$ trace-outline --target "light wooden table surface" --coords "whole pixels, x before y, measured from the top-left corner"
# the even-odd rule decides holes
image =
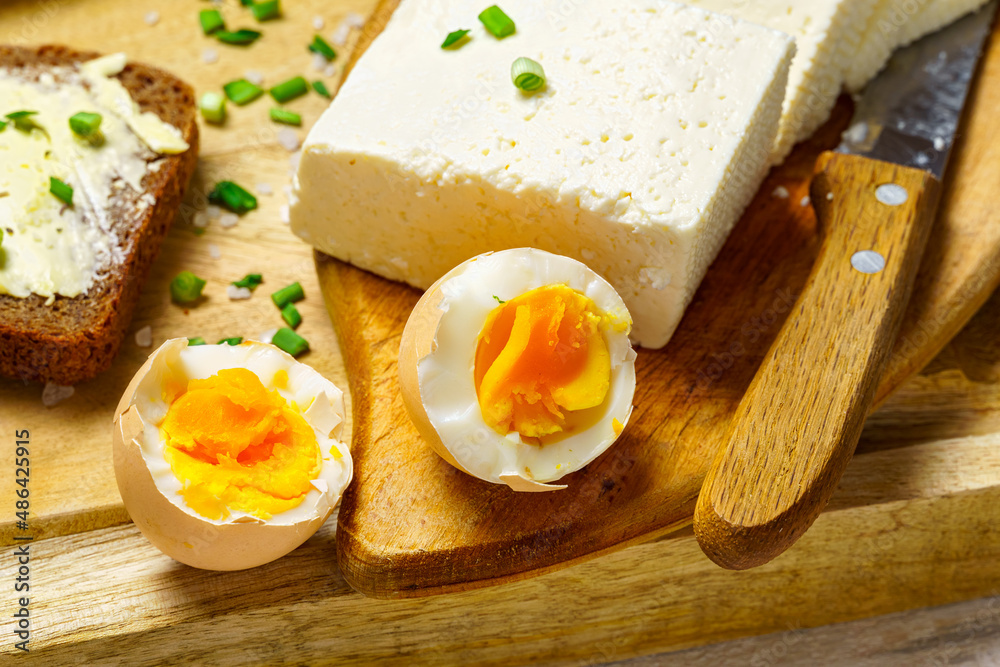
[[[1000,344],[1000,298],[994,298],[952,345],[868,420],[859,451],[829,509],[796,547],[770,565],[749,573],[724,572],[704,558],[689,530],[536,578],[500,587],[417,600],[371,601],[348,588],[335,562],[335,518],[293,555],[249,572],[211,573],[180,566],[156,551],[127,520],[110,473],[110,425],[92,417],[111,405],[148,352],[129,340],[111,372],[53,409],[4,410],[4,398],[41,389],[0,383],[0,424],[38,432],[37,490],[58,485],[79,489],[75,500],[47,510],[53,536],[32,544],[32,658],[47,664],[277,663],[520,663],[745,664],[1000,664],[1000,492]],[[229,303],[222,286],[266,260],[272,286],[300,279],[310,297],[303,304],[303,333],[314,345],[307,361],[343,388],[347,385],[333,329],[323,307],[309,249],[292,236],[278,219],[291,154],[279,145],[264,102],[236,110],[225,128],[203,127],[201,159],[188,202],[197,208],[206,190],[223,175],[250,186],[267,181],[276,192],[230,231],[214,224],[201,236],[183,219],[174,225],[138,310],[132,329],[152,325],[155,344],[177,335],[253,334],[280,325],[264,299]],[[350,11],[368,15],[375,0],[284,0],[286,18],[263,26],[263,42],[246,50],[214,44],[197,31],[197,11],[209,4],[192,0],[9,0],[0,6],[0,43],[64,43],[82,49],[118,52],[174,71],[202,93],[255,68],[272,84],[303,72],[315,79],[305,47],[314,15],[324,17],[327,36]],[[181,317],[165,296],[170,278],[185,267],[210,279],[209,305]],[[11,614],[13,556],[4,549],[0,609]],[[312,94],[292,105],[311,125],[325,104]],[[14,663],[13,637],[4,630],[0,663]],[[73,476],[96,456],[108,474]],[[200,57],[204,48],[217,50],[220,61],[207,65]],[[912,558],[914,544],[934,551],[927,561]],[[241,16],[237,0],[225,1],[226,18]],[[155,9],[161,20],[152,27],[143,18]],[[326,80],[334,89],[340,69]],[[248,17],[235,27],[255,25]]]

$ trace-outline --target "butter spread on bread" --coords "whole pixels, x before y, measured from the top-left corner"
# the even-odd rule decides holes
[[[120,82],[112,77],[125,67],[124,54],[115,54],[87,62],[78,67],[57,67],[34,80],[28,80],[16,70],[0,68],[0,116],[17,111],[36,111],[31,118],[34,129],[20,130],[9,124],[0,136],[0,225],[5,232],[0,254],[0,293],[23,298],[33,293],[51,299],[58,295],[72,298],[85,293],[125,256],[111,218],[111,202],[124,187],[141,193],[143,178],[158,153],[177,153],[189,149],[180,132],[150,112],[142,113]],[[100,113],[103,142],[95,145],[71,132],[68,119],[79,111]],[[49,192],[51,176],[73,187],[73,205],[67,205]],[[140,199],[140,206],[151,202]]]

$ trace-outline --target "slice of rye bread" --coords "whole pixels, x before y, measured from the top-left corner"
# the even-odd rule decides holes
[[[124,253],[124,261],[116,265],[84,294],[73,298],[57,296],[52,304],[36,294],[23,299],[0,293],[0,375],[23,380],[72,385],[89,379],[108,368],[121,346],[141,290],[183,198],[197,162],[198,133],[194,92],[187,84],[166,72],[140,63],[129,63],[117,77],[143,111],[150,111],[180,130],[190,148],[181,154],[157,156],[163,163],[157,171],[148,171],[141,183],[143,192],[137,193],[128,187],[118,192],[110,206],[113,230]],[[70,66],[102,55],[51,45],[29,48],[0,45],[0,68],[10,70],[25,68],[25,80],[35,79],[48,68]],[[152,206],[139,200],[147,194],[153,197]]]

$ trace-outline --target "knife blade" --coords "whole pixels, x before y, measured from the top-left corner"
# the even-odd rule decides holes
[[[809,527],[825,507],[852,456],[900,326],[939,201],[940,187],[976,68],[999,3],[994,0],[983,9],[897,52],[857,100],[855,116],[838,149],[821,154],[809,192],[822,234],[822,246],[802,292],[738,406],[700,492],[694,516],[694,531],[704,552],[719,565],[735,570],[763,565],[792,545]]]

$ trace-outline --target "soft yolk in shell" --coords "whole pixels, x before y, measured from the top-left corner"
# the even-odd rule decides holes
[[[312,488],[310,482],[317,477],[321,464],[321,455],[314,431],[277,391],[268,391],[255,373],[246,368],[221,369],[217,375],[189,381],[185,392],[172,401],[161,427],[166,441],[165,456],[173,472],[183,484],[181,493],[189,507],[205,517],[216,520],[226,518],[231,511],[241,511],[265,520],[276,514],[297,507]]]
[[[479,337],[476,353],[474,376],[478,399],[484,419],[488,425],[502,435],[515,431],[523,437],[538,438],[559,433],[569,428],[570,413],[600,406],[609,391],[611,370],[608,347],[600,329],[602,317],[592,300],[564,285],[550,285],[534,289],[500,305],[489,314]]]

